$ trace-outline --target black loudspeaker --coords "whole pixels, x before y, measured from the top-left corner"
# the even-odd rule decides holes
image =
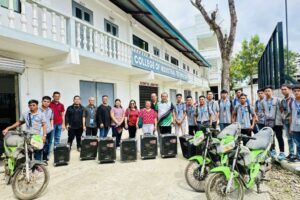
[[[183,156],[184,157],[188,159],[193,156],[198,155],[196,154],[200,152],[201,151],[197,147],[193,145],[194,144],[190,142],[193,138],[195,136],[188,135],[184,135],[179,137],[180,144]]]
[[[69,145],[65,144],[59,144],[55,146],[54,147],[54,166],[65,165],[67,165],[69,163],[70,159],[70,149]]]
[[[162,158],[167,158],[176,157],[177,153],[177,136],[173,134],[161,134],[160,139],[160,153]]]
[[[121,161],[133,161],[137,160],[137,143],[135,139],[126,139],[121,141]]]
[[[141,150],[141,158],[144,159],[155,159],[157,155],[157,137],[153,135],[141,135],[141,144],[140,142],[141,147],[140,152]]]
[[[84,136],[86,137],[82,137],[81,144],[80,160],[91,160],[96,158],[97,156],[98,141],[98,137],[96,136]]]
[[[102,137],[99,141],[98,146],[98,159],[100,163],[104,163],[115,162],[116,158],[116,146],[115,142],[113,138],[106,138],[102,139]]]

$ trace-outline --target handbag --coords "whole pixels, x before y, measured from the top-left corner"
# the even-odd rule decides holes
[[[141,117],[140,116],[138,121],[138,127],[141,128],[143,127],[143,111]],[[143,110],[144,111],[144,110]]]

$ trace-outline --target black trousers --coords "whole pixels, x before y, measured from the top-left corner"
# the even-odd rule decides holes
[[[137,129],[136,126],[128,126],[129,138],[135,138],[136,137],[136,133]]]
[[[97,136],[97,133],[98,129],[96,127],[94,128],[86,127],[86,136]]]
[[[241,129],[241,134],[248,135],[246,136],[251,136],[252,130],[250,129]],[[248,139],[243,139],[243,144],[246,145],[246,143],[250,140]]]
[[[191,126],[187,127],[189,128],[189,135],[195,136],[193,135],[195,134],[197,130],[197,126],[193,125],[195,126]]]
[[[70,128],[68,131],[68,142],[71,148],[74,139],[76,136],[77,148],[79,148],[81,147],[81,139],[83,131],[83,128],[74,129]]]
[[[215,129],[216,129],[217,126],[217,122],[212,122],[212,128]]]
[[[275,126],[274,128],[273,126],[273,130],[275,133],[276,137],[278,141],[280,152],[284,152],[284,147],[283,132],[283,126]],[[271,148],[273,151],[275,148],[275,139],[274,137],[274,141]]]
[[[171,134],[171,130],[173,128],[170,126],[161,126],[159,127],[160,131],[160,134]]]

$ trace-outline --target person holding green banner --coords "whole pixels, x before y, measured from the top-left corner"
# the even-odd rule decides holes
[[[175,124],[175,119],[176,119],[174,111],[174,105],[169,101],[168,100],[168,94],[165,92],[164,91],[161,95],[161,100],[158,104],[158,125],[160,130],[160,134],[171,134],[172,124]]]
[[[155,110],[151,108],[151,101],[146,101],[145,106],[145,108],[140,111],[140,114],[138,124],[139,128],[142,128],[143,133],[146,134],[152,134],[156,131],[157,123],[157,114]]]

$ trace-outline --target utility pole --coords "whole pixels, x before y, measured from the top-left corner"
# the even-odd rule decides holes
[[[287,0],[285,0],[285,16],[286,20],[285,18],[286,22],[286,45],[287,51],[286,55],[287,53],[286,57],[287,61],[286,63],[287,71],[287,76],[291,75],[290,74],[289,61],[289,46],[288,31],[288,15],[287,4]]]

